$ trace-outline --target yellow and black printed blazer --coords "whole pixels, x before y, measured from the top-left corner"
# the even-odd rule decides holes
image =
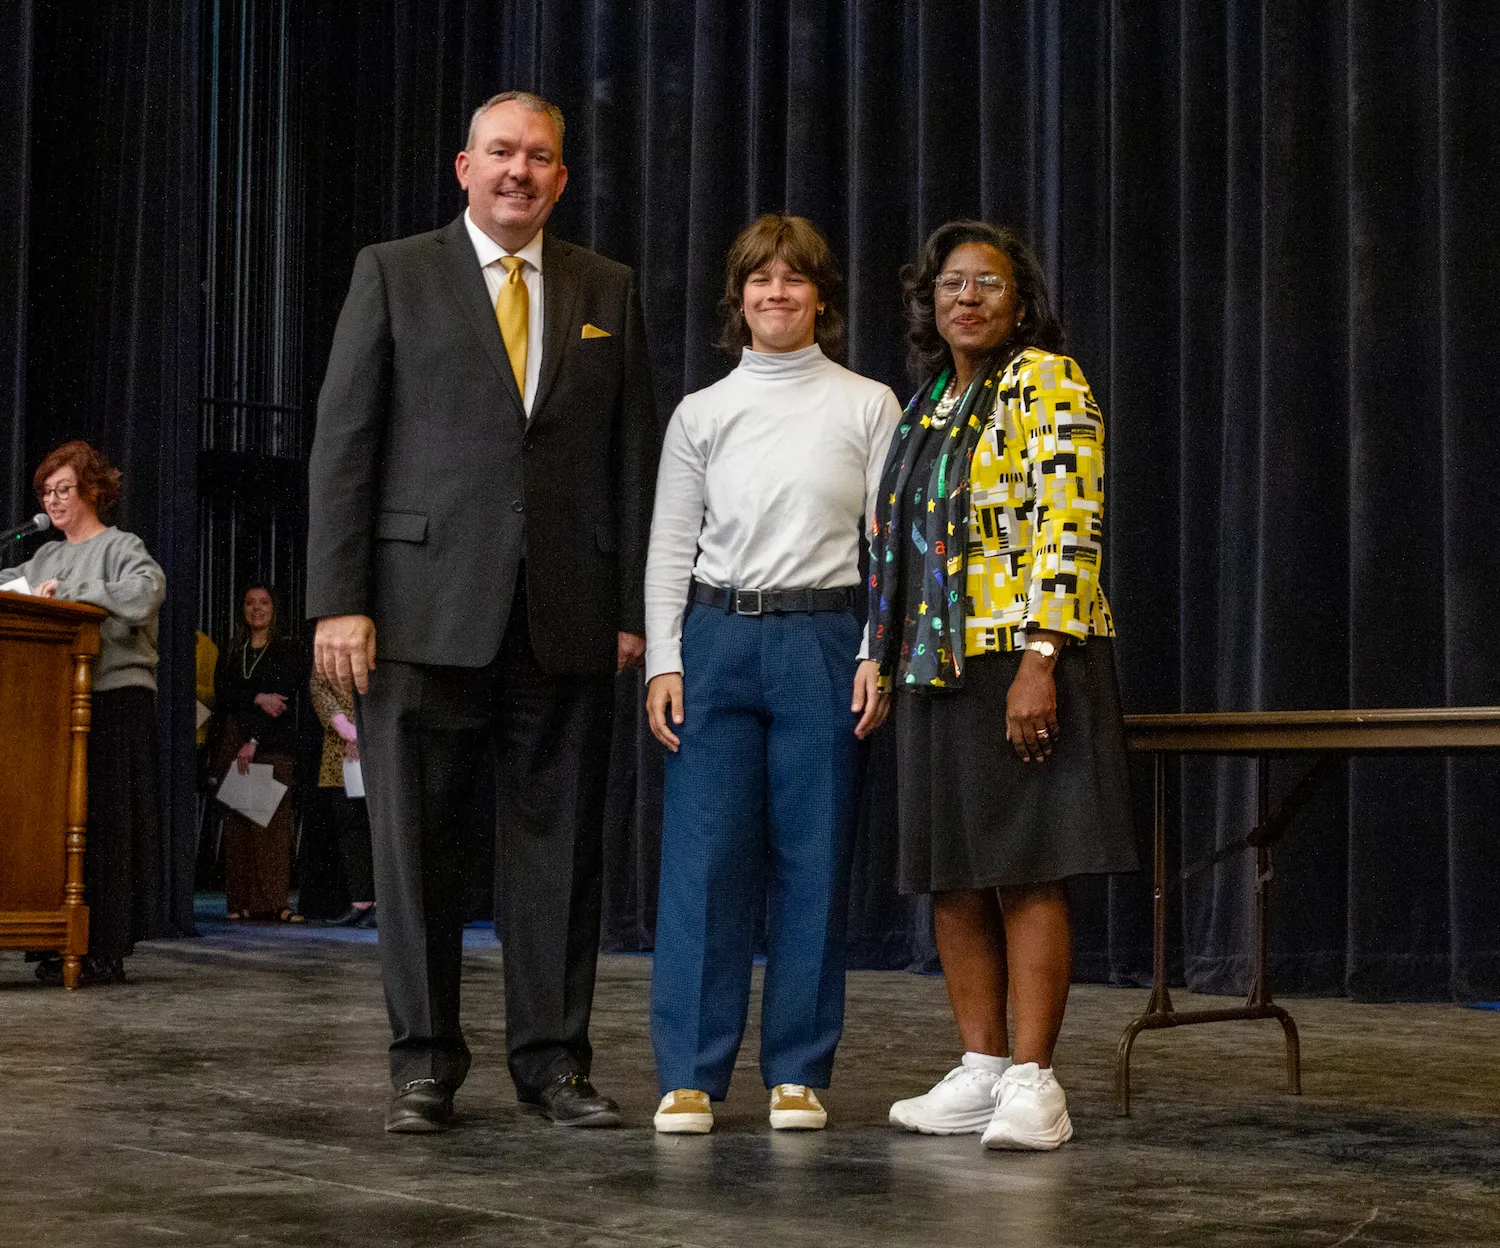
[[[1100,581],[1104,495],[1104,433],[1102,415],[1079,365],[1070,357],[1030,347],[1019,354],[1001,376],[992,422],[982,433],[970,464],[970,516],[966,574],[967,605],[965,656],[1015,649],[1024,643],[1024,630],[1050,629],[1078,639],[1115,635],[1109,608]]]

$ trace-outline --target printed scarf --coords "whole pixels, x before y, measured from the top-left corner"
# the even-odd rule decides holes
[[[970,496],[970,462],[985,427],[992,420],[1001,376],[1015,354],[1007,351],[1001,364],[975,377],[943,428],[933,429],[933,414],[947,386],[951,371],[946,369],[912,398],[894,437],[883,473],[871,534],[870,615],[870,655],[880,663],[881,685],[949,689],[962,687],[967,602],[965,588]],[[908,514],[912,471],[922,459],[928,437],[944,439],[914,514]],[[902,576],[921,576],[923,606],[911,637],[904,637],[905,607]]]

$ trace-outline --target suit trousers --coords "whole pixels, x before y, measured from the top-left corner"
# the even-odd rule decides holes
[[[652,1036],[661,1090],[697,1088],[716,1100],[725,1097],[745,1027],[762,897],[768,902],[760,1070],[767,1088],[784,1082],[827,1087],[843,1022],[847,895],[860,750],[850,706],[862,626],[847,612],[746,617],[699,605],[691,607],[683,629],[684,723],[676,728],[681,745],[666,761],[661,871],[651,1002]]]
[[[592,1060],[588,1032],[596,967],[601,903],[602,823],[613,701],[611,677],[556,677],[541,671],[531,646],[524,591],[519,586],[500,651],[488,665],[475,669],[380,661],[358,706],[358,724],[371,827],[381,966],[392,1035],[390,1070],[393,1086],[428,1076],[455,1090],[466,1076],[471,1059],[460,1025],[460,975],[465,896],[462,823],[478,776],[491,752],[496,762],[500,864],[507,1048],[510,1073],[519,1091],[531,1093],[563,1073],[587,1074]]]

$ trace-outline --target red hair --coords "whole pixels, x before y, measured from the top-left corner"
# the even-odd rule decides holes
[[[114,508],[119,496],[120,471],[109,464],[107,460],[89,444],[81,440],[74,440],[60,446],[48,454],[37,468],[33,478],[33,486],[39,500],[47,479],[66,466],[74,469],[80,495],[102,518]]]

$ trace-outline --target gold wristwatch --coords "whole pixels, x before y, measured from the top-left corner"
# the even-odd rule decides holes
[[[1040,654],[1045,658],[1055,661],[1059,657],[1061,646],[1048,639],[1028,640],[1024,648],[1029,651],[1034,651]]]

